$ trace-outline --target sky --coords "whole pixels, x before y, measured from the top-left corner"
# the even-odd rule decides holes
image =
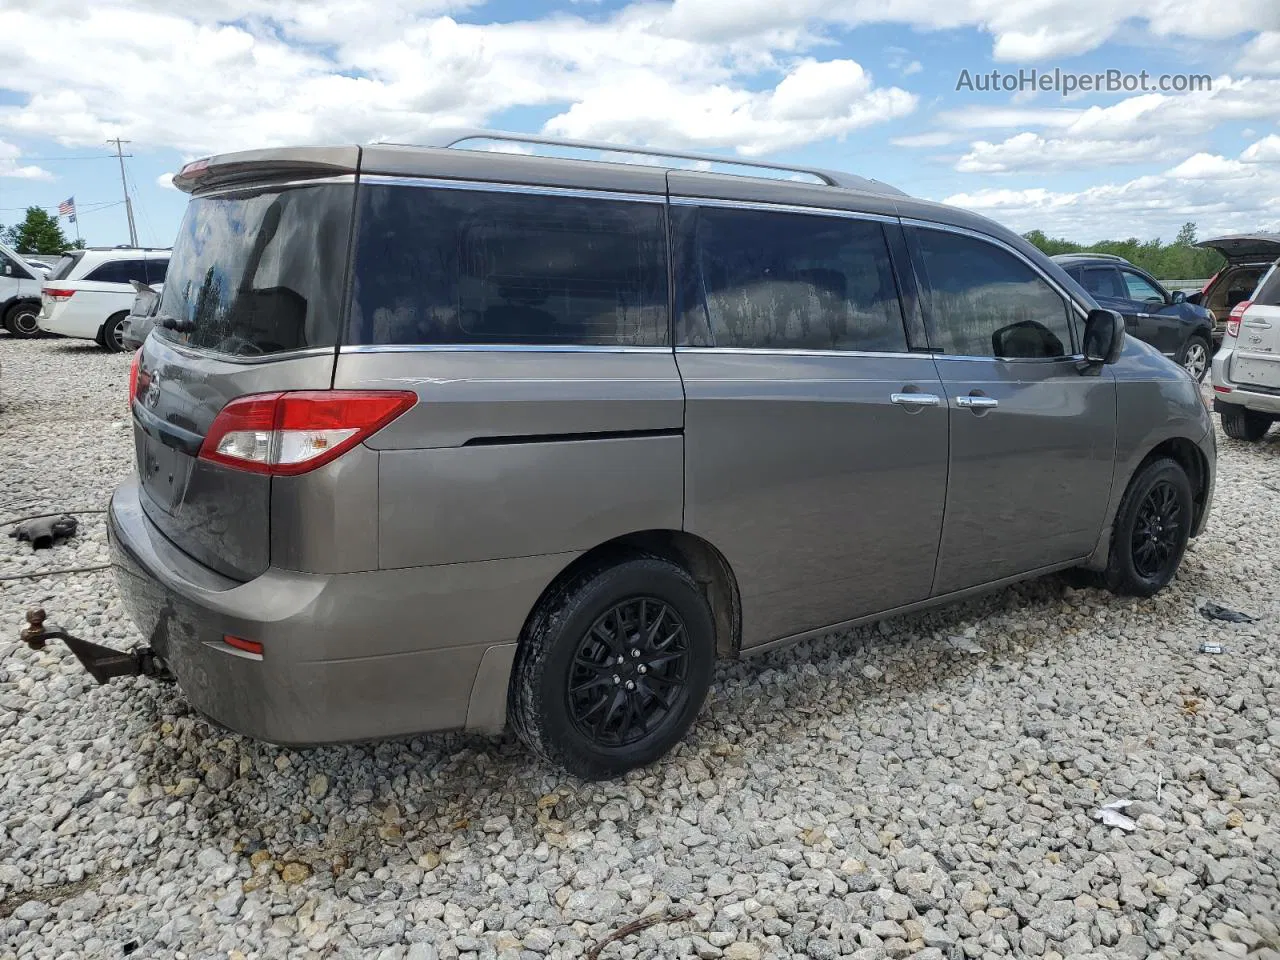
[[[1200,236],[1280,228],[1280,0],[791,0],[557,1],[518,4],[509,0],[210,0],[182,6],[159,0],[0,0],[0,223],[13,223],[30,204],[52,207],[74,195],[82,237],[92,245],[128,241],[119,165],[107,139],[122,138],[140,243],[168,247],[176,236],[186,199],[168,180],[185,161],[213,153],[275,145],[420,140],[436,127],[479,127],[704,151],[846,170],[890,183],[913,195],[973,209],[1022,232],[1035,228],[1082,242],[1128,237],[1172,239],[1183,222],[1196,221]],[[1194,92],[982,90],[981,74],[1147,72],[1152,85],[1164,74],[1206,75],[1211,88]]]

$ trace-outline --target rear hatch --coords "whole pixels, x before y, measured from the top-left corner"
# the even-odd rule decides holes
[[[200,447],[214,419],[228,402],[245,394],[330,387],[340,327],[354,193],[354,184],[292,179],[287,182],[251,181],[252,166],[238,165],[235,186],[192,198],[180,230],[150,335],[139,352],[134,415],[137,464],[145,513],[176,546],[209,568],[245,581],[262,573],[270,563],[270,477],[200,460]],[[186,188],[202,184],[184,178]],[[350,149],[353,170],[357,151]]]
[[[1199,242],[1195,246],[1216,250],[1226,258],[1229,263],[1248,262],[1273,261],[1280,257],[1280,234],[1268,233],[1223,236]]]
[[[1242,387],[1260,389],[1267,392],[1280,391],[1280,266],[1273,264],[1255,289],[1250,304],[1243,312],[1229,371],[1229,378]]]

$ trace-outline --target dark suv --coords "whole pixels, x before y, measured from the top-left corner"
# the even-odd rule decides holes
[[[1183,291],[1169,292],[1149,274],[1119,256],[1093,253],[1059,255],[1052,258],[1092,296],[1099,306],[1117,311],[1123,315],[1127,333],[1150,344],[1185,367],[1199,383],[1203,380],[1209,368],[1214,340],[1215,316],[1209,309],[1187,301]]]

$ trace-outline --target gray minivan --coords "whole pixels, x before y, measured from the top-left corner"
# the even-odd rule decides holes
[[[988,220],[846,174],[755,166],[752,176],[680,168],[720,158],[659,154],[639,163],[491,151],[472,133],[436,145],[277,149],[220,156],[187,165],[173,182],[192,195],[154,322],[130,376],[138,474],[113,494],[109,531],[130,614],[194,707],[227,727],[267,741],[302,745],[456,729],[500,731],[508,722],[537,753],[584,777],[607,777],[657,759],[682,738],[703,704],[717,658],[759,653],[822,631],[952,600],[1054,570],[1083,566],[1114,591],[1146,597],[1165,586],[1209,513],[1215,470],[1215,437],[1198,387],[1181,368],[1138,340],[1032,245]],[[532,149],[546,140],[484,133]],[[555,150],[620,149],[562,141]]]

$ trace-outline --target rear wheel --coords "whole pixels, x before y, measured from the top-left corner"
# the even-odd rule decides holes
[[[123,333],[124,324],[127,318],[127,313],[121,312],[112,316],[106,321],[101,329],[98,342],[110,352],[122,352],[125,348]]]
[[[1118,594],[1148,597],[1163,589],[1172,579],[1184,554],[1192,526],[1194,505],[1191,483],[1184,468],[1173,459],[1161,458],[1149,462],[1140,469],[1131,481],[1122,501],[1113,528],[1109,562],[1102,579],[1109,590]]]
[[[40,331],[36,320],[39,310],[39,305],[31,302],[23,302],[15,305],[9,309],[4,318],[4,326],[11,335],[17,338],[33,338],[39,335]]]
[[[1197,382],[1203,382],[1210,365],[1211,350],[1209,342],[1199,335],[1192,335],[1183,346],[1179,360],[1180,364],[1188,371]]]
[[[708,604],[692,577],[679,566],[656,556],[640,555],[613,565],[591,568],[570,579],[541,602],[526,627],[515,662],[509,696],[510,715],[515,732],[535,753],[585,779],[604,779],[656,761],[682,739],[699,712],[710,684],[715,656],[714,625]]]
[[[1223,405],[1220,416],[1224,432],[1233,439],[1255,442],[1261,440],[1267,433],[1274,419],[1270,415],[1249,410],[1238,405]]]

